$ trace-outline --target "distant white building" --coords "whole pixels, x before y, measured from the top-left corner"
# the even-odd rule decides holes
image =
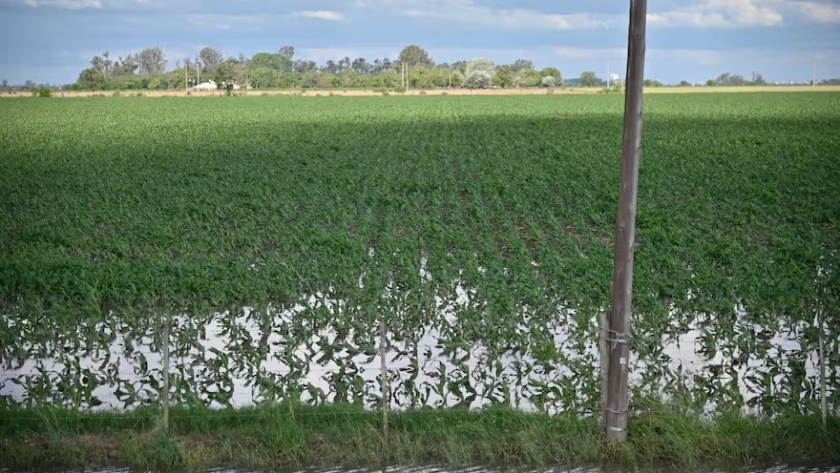
[[[217,85],[212,79],[208,81],[189,88],[189,90],[204,91],[215,90],[219,89]],[[241,87],[234,83],[233,89],[237,90]]]

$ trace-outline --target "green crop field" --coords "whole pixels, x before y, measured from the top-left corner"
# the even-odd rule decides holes
[[[591,461],[608,458],[689,463],[712,457],[735,461],[838,458],[836,417],[825,431],[818,427],[820,383],[813,364],[820,329],[814,314],[826,313],[826,396],[834,414],[840,405],[840,312],[838,271],[840,239],[840,93],[646,95],[638,208],[633,309],[632,399],[667,397],[684,410],[633,411],[629,448],[597,447],[599,398],[597,313],[609,307],[623,107],[620,96],[536,96],[99,98],[8,100],[0,105],[0,409],[5,409],[0,456],[21,467],[56,458],[79,465],[113,457],[139,467],[207,467],[226,462],[265,468],[319,460],[375,463],[382,453],[377,414],[358,409],[382,406],[377,367],[368,375],[383,335],[392,354],[387,367],[394,408],[440,407],[393,414],[391,459],[422,462]],[[766,414],[787,413],[812,417],[778,424],[731,420],[710,428],[685,412],[699,412],[710,404],[723,414],[749,407]],[[157,420],[145,409],[163,404],[163,377],[158,360],[167,346],[174,438],[144,435]],[[696,332],[695,356],[711,365],[694,374],[672,364],[671,338]],[[572,414],[553,418],[498,411],[467,419],[451,408],[494,405],[518,408],[526,404],[542,412]],[[231,407],[243,390],[266,403],[255,411],[202,411],[210,403]],[[216,323],[227,338],[220,349],[203,346],[204,326]],[[83,413],[104,402],[139,409],[121,416]]]
[[[0,110],[0,308],[6,315],[0,327],[3,362],[100,350],[122,333],[139,338],[159,330],[164,317],[188,313],[192,329],[179,330],[179,344],[193,343],[197,329],[217,312],[228,310],[230,321],[246,307],[262,331],[281,334],[292,346],[325,329],[338,335],[333,348],[306,356],[339,360],[367,352],[378,343],[377,321],[384,318],[394,343],[415,350],[423,327],[435,327],[446,356],[461,359],[456,347],[481,343],[488,349],[481,396],[496,402],[518,398],[588,413],[597,405],[598,378],[573,375],[591,366],[591,359],[570,356],[598,338],[594,315],[609,305],[623,104],[619,96],[438,97],[323,97],[101,98],[4,101]],[[646,97],[638,211],[634,307],[634,356],[649,362],[644,380],[671,379],[661,367],[663,334],[680,334],[699,323],[704,354],[724,353],[722,372],[747,365],[744,351],[772,364],[753,369],[755,394],[767,394],[765,409],[812,409],[817,395],[809,375],[770,356],[771,341],[750,323],[772,332],[799,330],[803,357],[815,344],[812,327],[816,306],[836,311],[840,207],[840,93],[743,94],[704,95],[658,95]],[[494,364],[511,354],[529,357],[528,370],[550,373],[562,364],[573,372],[506,388]],[[721,375],[696,389],[697,402],[744,403],[735,384]],[[338,313],[315,307],[281,324],[271,315],[317,293],[346,302]],[[349,370],[333,377],[336,397],[374,401],[376,390]],[[264,340],[247,338],[230,345],[232,364],[243,370],[272,349]],[[461,400],[475,399],[477,379],[464,375],[437,389]],[[457,285],[475,292],[453,317],[440,316],[439,305],[454,299]],[[308,389],[288,377],[256,385],[282,396]],[[72,374],[83,391],[111,379],[103,370],[95,380],[79,366]],[[404,374],[407,404],[424,404],[423,389]],[[66,393],[55,398],[78,407],[93,400]],[[556,328],[566,330],[570,339],[562,349],[555,345]],[[834,405],[840,405],[837,374],[829,389]],[[388,283],[402,296],[381,302]],[[43,397],[58,388],[28,386]],[[300,362],[278,354],[294,372]],[[790,372],[779,389],[771,377]],[[204,389],[184,380],[184,393]],[[121,391],[127,405],[138,399]]]

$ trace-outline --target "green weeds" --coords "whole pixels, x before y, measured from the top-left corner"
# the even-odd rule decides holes
[[[381,434],[381,414],[349,406],[296,407],[277,406],[234,410],[173,410],[171,432],[143,431],[134,422],[151,412],[77,415],[67,411],[51,411],[50,417],[68,417],[62,428],[40,422],[44,415],[38,410],[5,411],[1,414],[16,426],[1,425],[0,456],[5,467],[30,468],[54,464],[87,467],[122,465],[156,471],[178,469],[201,470],[225,467],[255,468],[334,467],[378,466],[383,462],[408,466],[438,464],[455,467],[469,465],[546,467],[568,465],[608,464],[626,467],[666,465],[684,470],[705,466],[734,468],[769,462],[840,462],[840,421],[832,419],[827,430],[820,429],[818,419],[801,417],[770,420],[725,415],[712,421],[674,412],[664,406],[631,416],[628,442],[621,445],[607,444],[593,420],[525,413],[503,408],[467,412],[443,409],[392,413],[390,442],[386,447]]]

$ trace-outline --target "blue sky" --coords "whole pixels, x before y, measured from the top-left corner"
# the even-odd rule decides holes
[[[437,63],[483,56],[502,64],[521,58],[532,59],[538,67],[555,66],[567,77],[575,77],[585,70],[595,70],[603,78],[608,68],[623,75],[626,52],[628,1],[609,0],[504,1],[500,0],[83,0],[0,0],[0,77],[14,84],[30,79],[43,83],[72,83],[93,56],[107,50],[114,57],[155,45],[164,48],[171,68],[177,58],[194,57],[203,46],[216,47],[229,56],[277,50],[283,45],[295,45],[298,57],[321,61],[345,57],[396,57],[403,45],[417,44],[426,49]],[[749,76],[752,71],[761,72],[768,81],[809,81],[816,62],[818,79],[840,77],[840,0],[649,0],[646,76],[664,82],[703,81],[726,71]]]

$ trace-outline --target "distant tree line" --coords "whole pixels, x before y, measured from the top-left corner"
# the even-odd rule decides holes
[[[89,67],[83,70],[74,84],[66,87],[71,90],[149,90],[182,89],[212,80],[220,88],[235,85],[260,89],[287,88],[395,89],[469,88],[521,88],[570,86],[581,87],[622,87],[619,81],[600,79],[594,71],[585,71],[578,77],[565,79],[558,68],[550,67],[537,70],[531,60],[519,59],[510,64],[496,64],[485,57],[446,63],[435,63],[426,50],[416,45],[409,45],[393,60],[387,57],[370,60],[363,57],[330,59],[319,65],[310,60],[295,58],[295,46],[283,46],[275,52],[259,52],[250,57],[240,54],[236,57],[226,57],[217,49],[205,47],[193,57],[184,57],[170,61],[161,47],[146,48],[134,54],[114,58],[107,51],[92,58]],[[761,73],[753,72],[748,80],[741,74],[726,72],[705,82],[705,86],[743,86],[767,84]],[[44,86],[28,79],[23,85],[12,86],[3,78],[1,92],[34,91]],[[666,87],[662,83],[653,79],[645,79],[645,87]],[[840,84],[840,79],[822,80],[819,85]],[[700,85],[681,80],[680,86]]]
[[[225,57],[219,50],[205,47],[193,58],[182,58],[174,61],[174,68],[167,70],[168,60],[160,47],[145,49],[137,53],[114,59],[106,52],[92,58],[90,67],[82,71],[72,89],[96,90],[145,89],[180,89],[213,80],[220,88],[232,84],[257,88],[341,88],[396,89],[400,88],[425,89],[455,87],[486,88],[541,87],[555,87],[563,84],[562,74],[555,66],[537,70],[531,60],[519,59],[511,64],[497,65],[485,58],[439,64],[434,62],[425,49],[415,45],[404,47],[396,59],[378,58],[371,60],[361,57],[353,59],[349,57],[328,60],[318,66],[314,61],[295,58],[295,47],[286,45],[275,52],[259,52],[249,58],[241,54],[236,57]]]

